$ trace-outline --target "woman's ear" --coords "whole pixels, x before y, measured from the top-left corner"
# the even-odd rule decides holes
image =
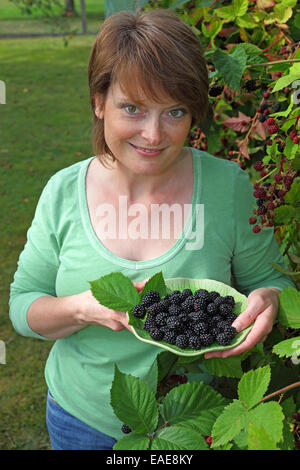
[[[103,119],[104,117],[104,101],[102,96],[98,93],[96,93],[95,96],[95,114],[98,119]]]

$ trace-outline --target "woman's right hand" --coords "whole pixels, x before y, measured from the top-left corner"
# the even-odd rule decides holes
[[[118,332],[126,327],[129,331],[132,331],[125,312],[110,309],[100,304],[92,294],[91,289],[82,293],[72,296],[78,311],[78,323],[84,326],[93,325],[103,326]],[[142,281],[133,283],[138,292],[142,290],[148,279]]]

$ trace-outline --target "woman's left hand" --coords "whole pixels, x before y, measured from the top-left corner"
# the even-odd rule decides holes
[[[246,338],[240,345],[223,351],[217,351],[205,354],[204,357],[207,359],[214,357],[219,357],[224,358],[228,356],[240,354],[245,351],[253,348],[256,344],[265,340],[267,336],[272,330],[279,308],[279,296],[280,290],[273,288],[258,288],[250,293],[248,297],[248,305],[245,311],[244,310],[232,324],[236,329],[238,333],[249,326],[254,322],[253,326]]]

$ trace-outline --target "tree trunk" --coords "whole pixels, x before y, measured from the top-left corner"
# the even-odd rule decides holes
[[[67,13],[71,13],[75,14],[76,13],[75,9],[74,0],[65,0],[65,15],[69,14]]]
[[[86,15],[85,0],[80,0],[81,11],[82,29],[84,34],[87,33],[87,22]]]

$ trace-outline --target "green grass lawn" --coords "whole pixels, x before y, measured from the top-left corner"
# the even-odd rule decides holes
[[[49,444],[45,421],[46,386],[44,379],[44,365],[53,341],[43,341],[20,336],[13,329],[8,317],[9,286],[17,266],[17,260],[26,240],[26,233],[30,225],[39,196],[46,182],[52,174],[62,168],[93,155],[90,132],[92,119],[89,101],[87,69],[90,51],[94,36],[76,36],[69,41],[68,47],[64,47],[62,38],[50,38],[7,40],[0,40],[0,55],[1,59],[0,80],[5,81],[7,90],[6,105],[0,105],[0,194],[1,208],[0,217],[1,235],[0,258],[0,339],[6,343],[6,365],[0,365],[0,449],[49,449]]]
[[[32,15],[24,14],[11,0],[0,0],[0,34],[19,33],[49,33],[54,32],[58,33],[71,32],[82,32],[82,26],[80,16],[63,17],[64,7],[64,1],[60,0],[61,7],[53,7],[53,20],[49,21],[41,11],[33,10]],[[85,0],[88,32],[94,32],[98,31],[99,27],[105,16],[105,0]],[[79,0],[75,0],[75,9],[79,16],[81,12]]]

